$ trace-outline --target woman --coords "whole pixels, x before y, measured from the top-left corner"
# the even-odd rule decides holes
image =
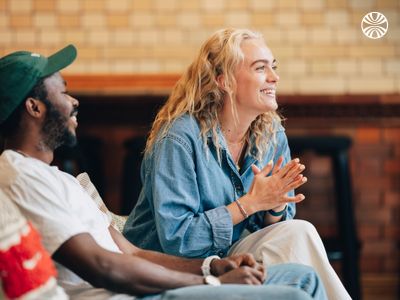
[[[293,190],[305,183],[307,179],[301,174],[305,167],[297,159],[291,160],[287,139],[278,114],[275,92],[279,78],[275,71],[276,61],[260,34],[248,30],[227,29],[216,32],[204,43],[197,57],[175,86],[168,100],[157,115],[148,139],[141,171],[143,186],[137,205],[132,212],[123,232],[127,238],[141,247],[187,257],[223,256],[241,252],[252,252],[257,259],[268,265],[283,262],[295,262],[311,265],[317,270],[325,284],[329,299],[346,299],[350,298],[328,261],[323,245],[314,227],[308,222],[293,219],[295,212],[295,203],[304,200],[303,194],[294,195]],[[245,232],[253,232],[245,238]]]

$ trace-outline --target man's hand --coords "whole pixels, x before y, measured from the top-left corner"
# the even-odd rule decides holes
[[[259,285],[263,284],[263,283],[265,279],[264,272],[248,266],[242,266],[240,267],[235,269],[228,272],[221,276],[219,276],[221,283],[226,284],[232,283],[240,284]]]
[[[216,276],[220,276],[234,269],[241,267],[248,267],[256,270],[262,273],[265,278],[264,269],[261,264],[257,263],[252,254],[247,253],[245,254],[241,254],[228,257],[221,259],[214,259],[210,265],[211,269],[211,273]]]

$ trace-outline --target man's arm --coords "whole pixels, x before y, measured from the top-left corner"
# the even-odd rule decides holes
[[[104,288],[119,293],[125,293],[139,295],[158,293],[167,290],[187,286],[204,284],[203,277],[195,274],[181,272],[167,268],[138,256],[133,252],[142,253],[158,260],[162,257],[167,257],[166,255],[157,256],[155,252],[146,253],[148,251],[140,250],[132,245],[133,253],[117,253],[106,250],[98,245],[89,233],[82,233],[72,237],[62,244],[53,255],[53,259],[72,271],[95,287]],[[265,279],[263,269],[244,266],[230,271],[219,277],[221,283],[255,284],[260,285]],[[181,264],[182,260],[168,256],[169,258],[174,259]],[[173,261],[168,260],[168,265]],[[191,260],[186,260],[189,264]],[[197,262],[192,266],[196,266]]]
[[[53,255],[55,260],[69,269],[94,286],[108,289],[115,292],[139,295],[161,292],[165,290],[192,285],[203,284],[203,280],[202,276],[174,271],[168,269],[137,256],[133,255],[116,253],[105,250],[97,244],[90,234],[85,233],[74,236],[61,245]]]
[[[112,237],[114,241],[118,246],[121,251],[127,254],[134,255],[142,258],[172,270],[191,273],[193,274],[202,275],[201,266],[204,259],[188,259],[170,255],[154,251],[140,249],[131,243],[118,231],[111,226],[109,228]],[[255,260],[252,255],[248,254],[242,254],[219,260],[214,259],[211,263],[211,273],[216,276],[219,276],[241,266],[248,266],[263,272],[262,267]]]
[[[201,264],[203,263],[203,259],[187,259],[158,252],[148,250],[144,250],[139,248],[135,246],[131,243],[118,231],[111,226],[109,228],[112,237],[114,241],[118,246],[118,247],[123,253],[137,256],[172,270],[191,273],[193,274],[202,275],[201,270]]]

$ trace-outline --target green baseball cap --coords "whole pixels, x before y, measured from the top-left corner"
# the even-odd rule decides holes
[[[75,59],[77,55],[77,51],[74,45],[69,45],[49,57],[26,51],[17,51],[0,58],[0,124],[4,122],[27,96],[39,80],[52,74],[57,72],[71,64]]]

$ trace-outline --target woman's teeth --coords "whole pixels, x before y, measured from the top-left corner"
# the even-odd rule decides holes
[[[275,89],[264,89],[260,91],[263,93],[266,94],[274,95],[275,93]]]

